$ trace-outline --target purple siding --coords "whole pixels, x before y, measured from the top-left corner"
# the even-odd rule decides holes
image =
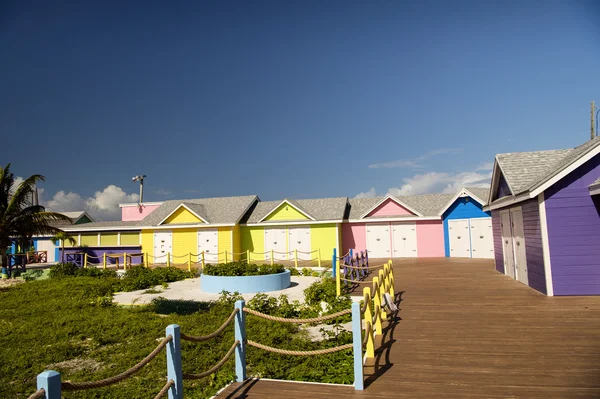
[[[503,252],[502,238],[501,229],[501,219],[499,210],[493,210],[492,213],[492,228],[494,240],[494,250],[495,262],[496,270],[501,273],[504,273]]]
[[[500,178],[498,184],[498,188],[495,199],[500,199],[500,198],[512,195],[507,183],[503,175],[501,173]]]
[[[124,246],[122,247],[109,247],[97,248],[93,247],[81,248],[65,248],[65,255],[76,253],[86,252],[91,257],[98,257],[87,260],[88,262],[95,263],[103,263],[103,254],[121,254],[125,253],[132,254],[140,254],[141,252],[140,246]],[[143,263],[143,256],[135,256],[130,259],[135,264]],[[107,264],[112,265],[116,263],[116,260],[112,258],[107,258]],[[58,261],[62,260],[62,252],[60,249]],[[121,267],[123,262],[122,257],[120,258],[119,263]],[[78,264],[82,261],[78,258],[74,263]]]
[[[521,205],[526,248],[526,255],[528,274],[528,278],[529,286],[545,294],[546,294],[546,285],[542,245],[540,220],[538,198],[522,202]]]
[[[598,196],[590,196],[588,186],[600,176],[600,155],[598,155],[545,191],[548,234],[554,291],[554,295],[600,295],[600,198],[593,198]]]
[[[529,286],[543,293],[546,293],[546,288],[544,268],[539,213],[539,209],[537,199],[532,199],[521,203],[515,206],[520,206],[522,210],[525,244]],[[492,217],[494,240],[495,262],[497,271],[504,273],[503,247],[502,242],[500,209],[492,211]]]

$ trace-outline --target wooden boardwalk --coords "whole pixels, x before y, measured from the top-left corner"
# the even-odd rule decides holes
[[[354,391],[353,387],[261,380],[250,380],[242,384],[233,384],[221,393],[217,398],[330,398],[342,396],[350,398],[600,398],[600,297],[547,297],[516,281],[495,271],[492,261],[461,259],[394,260],[395,286],[401,297],[400,310],[397,319],[386,327],[383,344],[376,353],[376,366],[365,366],[365,391]]]

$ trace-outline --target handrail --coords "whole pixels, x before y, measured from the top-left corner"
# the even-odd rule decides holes
[[[235,316],[239,313],[239,309],[236,308],[231,314],[225,322],[216,330],[212,333],[205,336],[190,336],[180,333],[181,339],[194,342],[200,342],[207,341],[215,337],[225,330],[226,327],[233,321]]]
[[[346,309],[332,314],[314,318],[298,319],[286,318],[273,316],[265,314],[249,308],[244,307],[244,312],[249,313],[254,315],[268,320],[287,323],[300,324],[306,324],[320,322],[330,320],[347,314],[351,314],[351,309]]]
[[[236,348],[240,345],[240,341],[236,340],[230,348],[224,357],[214,366],[208,370],[204,372],[198,374],[194,374],[182,373],[183,379],[200,379],[208,376],[214,373],[220,369],[226,362],[231,356]]]
[[[168,392],[171,387],[175,385],[175,383],[171,378],[159,392],[155,397],[154,399],[159,399],[165,396]]]
[[[305,351],[298,351],[281,349],[272,347],[249,340],[248,339],[247,344],[273,353],[288,355],[297,356],[311,356],[327,354],[334,353],[340,351],[349,349],[353,349],[354,344],[346,344],[335,347],[317,350]]]

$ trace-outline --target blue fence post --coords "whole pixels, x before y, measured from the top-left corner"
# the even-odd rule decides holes
[[[364,385],[362,341],[362,325],[360,303],[358,302],[352,302],[352,321],[353,343],[354,367],[354,382],[355,390],[364,390]]]
[[[45,393],[45,399],[61,399],[61,378],[59,372],[48,370],[41,373],[37,375],[37,389],[44,389]]]
[[[175,382],[168,391],[168,399],[183,399],[183,386],[181,352],[180,330],[180,326],[176,324],[172,324],[166,327],[166,336],[171,335],[173,339],[166,345],[167,353],[167,380],[172,380]]]
[[[337,249],[335,248],[333,249],[332,264],[332,275],[334,279],[336,276],[336,269],[337,253]]]
[[[235,318],[235,339],[241,343],[237,347],[235,353],[236,375],[236,382],[244,382],[246,378],[246,339],[245,318],[245,314],[243,311],[245,304],[245,300],[239,300],[235,302],[235,308],[239,310]]]

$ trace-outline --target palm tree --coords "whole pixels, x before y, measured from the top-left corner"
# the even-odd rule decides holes
[[[62,231],[60,231],[60,232],[54,235],[51,240],[54,242],[56,241],[60,241],[61,243],[61,254],[62,252],[61,262],[64,263],[65,253],[65,241],[68,241],[73,247],[77,242],[69,233]]]
[[[31,176],[26,179],[15,188],[15,178],[8,164],[5,168],[0,167],[0,267],[8,265],[6,248],[11,245],[11,240],[16,239],[22,246],[30,240],[34,235],[55,235],[63,230],[51,225],[54,221],[70,221],[68,217],[59,213],[46,212],[44,206],[34,205],[32,200],[36,182],[45,181],[45,177],[37,174]]]

